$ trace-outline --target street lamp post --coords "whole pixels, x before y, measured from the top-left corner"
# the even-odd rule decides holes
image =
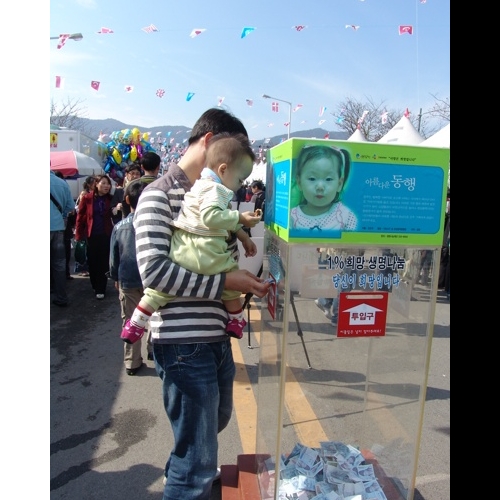
[[[290,139],[291,116],[292,110],[292,103],[288,101],[270,96],[266,94],[263,94],[262,97],[266,99],[273,99],[273,100],[282,102],[288,104],[289,108],[289,116],[287,130],[287,139]]]
[[[73,33],[75,34],[72,34],[67,38],[75,41],[79,41],[83,39],[83,37],[82,33]],[[51,41],[53,39],[59,39],[59,36],[55,36],[57,37],[50,37]]]

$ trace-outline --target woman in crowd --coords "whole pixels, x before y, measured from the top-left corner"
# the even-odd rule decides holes
[[[79,195],[75,203],[75,225],[76,223],[76,215],[78,211],[78,208],[81,198],[90,192],[93,191],[95,183],[95,176],[88,176],[83,183],[83,189]],[[89,277],[88,266],[88,262],[81,264],[75,261],[75,272],[78,272],[80,276]],[[73,234],[74,232],[74,226],[73,228]]]
[[[98,300],[104,299],[107,285],[107,274],[109,267],[110,237],[113,227],[111,203],[112,197],[110,193],[112,184],[110,178],[106,175],[97,175],[95,179],[94,189],[81,197],[78,208],[75,232],[75,241],[87,240],[87,255],[90,281]]]

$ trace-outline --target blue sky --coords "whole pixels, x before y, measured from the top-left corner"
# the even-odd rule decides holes
[[[56,102],[72,99],[82,99],[87,118],[96,119],[114,118],[143,128],[165,125],[184,125],[190,128],[203,111],[220,103],[241,119],[254,139],[285,133],[290,109],[287,104],[279,103],[279,112],[272,112],[272,101],[261,98],[264,93],[303,107],[292,113],[291,132],[322,126],[326,130],[340,130],[335,123],[340,102],[348,98],[363,101],[385,102],[388,109],[408,109],[415,117],[421,108],[428,111],[435,101],[432,94],[443,100],[450,97],[450,0],[333,0],[254,0],[250,2],[230,0],[202,1],[155,0],[145,3],[123,0],[119,2],[104,0],[51,0],[50,5],[50,37],[65,33],[83,33],[81,41],[68,40],[61,49],[57,49],[58,40],[50,40],[50,97]],[[399,35],[400,25],[412,25],[413,34]],[[206,29],[198,37],[189,37],[193,29]],[[63,88],[55,88],[56,75],[63,78]],[[141,29],[152,24],[158,32],[147,33]],[[242,39],[242,31],[246,27],[256,28]],[[102,27],[114,30],[111,34],[98,34]],[[101,82],[98,92],[91,87],[91,81]],[[134,87],[132,93],[124,91],[127,85]],[[166,93],[160,98],[156,94],[161,88]],[[293,29],[297,25],[307,26],[299,31]],[[189,102],[186,98],[189,92],[195,93]],[[346,26],[360,26],[356,30]]]

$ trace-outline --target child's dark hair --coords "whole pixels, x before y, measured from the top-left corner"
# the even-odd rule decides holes
[[[228,165],[232,165],[244,156],[249,156],[252,162],[255,162],[255,156],[247,136],[243,134],[237,134],[233,135],[227,131],[213,136],[207,144],[207,149],[206,162],[209,168],[213,168],[216,167],[222,163],[227,163]]]
[[[135,210],[137,206],[139,198],[141,194],[144,189],[148,184],[143,182],[142,183],[140,179],[136,179],[127,185],[124,192],[124,201],[128,195],[129,199],[128,202],[131,208]]]
[[[233,135],[238,134],[242,134],[248,138],[248,133],[241,121],[226,110],[219,108],[210,108],[202,114],[200,118],[196,122],[192,130],[188,142],[188,146],[196,142],[202,137],[211,132],[215,135],[223,132],[227,132]]]
[[[89,191],[93,182],[95,181],[95,177],[93,176],[88,176],[83,183],[83,189]]]
[[[311,146],[304,146],[299,153],[297,160],[296,178],[298,179],[303,168],[306,163],[314,159],[323,158],[334,160],[337,160],[334,165],[338,165],[338,173],[339,177],[343,178],[343,183],[342,192],[344,189],[348,179],[351,166],[351,161],[350,154],[346,149],[338,148],[333,146],[313,145]],[[335,203],[340,200],[340,193],[338,193],[334,200]]]

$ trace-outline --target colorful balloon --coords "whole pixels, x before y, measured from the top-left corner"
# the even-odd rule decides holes
[[[136,127],[134,128],[133,128],[131,132],[132,136],[132,144],[136,145],[140,143],[141,134],[139,129]]]
[[[112,155],[111,155],[117,165],[120,165],[122,161],[122,156],[117,148],[113,148]]]
[[[130,159],[133,163],[134,162],[136,161],[138,157],[138,153],[136,145],[132,145],[130,151]]]

